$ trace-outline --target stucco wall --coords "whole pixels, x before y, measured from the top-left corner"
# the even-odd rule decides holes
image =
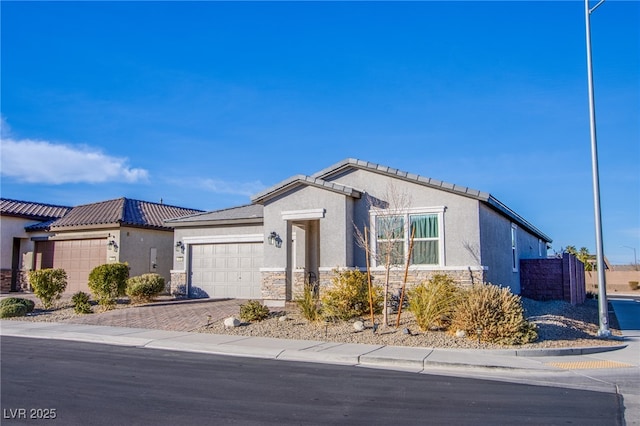
[[[173,252],[173,232],[148,229],[121,227],[119,235],[120,245],[119,254],[119,260],[128,262],[130,269],[130,275],[131,277],[149,273],[157,273],[165,278],[165,282],[171,279],[170,271],[172,266]],[[156,268],[152,268],[151,261],[151,249],[156,248]]]
[[[13,262],[13,248],[14,238],[20,238],[20,244],[17,261],[18,269],[15,273],[16,275],[16,288],[19,289],[27,286],[25,276],[26,272],[32,268],[32,256],[34,248],[34,243],[26,232],[24,228],[29,225],[37,223],[36,221],[13,217],[5,216],[0,216],[0,291],[8,293],[11,289],[11,285]]]
[[[479,236],[478,201],[470,198],[441,190],[425,187],[414,183],[393,178],[359,169],[355,169],[337,176],[333,176],[329,180],[348,186],[353,187],[366,193],[361,199],[355,201],[353,220],[349,220],[350,224],[346,231],[352,236],[354,223],[361,231],[365,225],[370,228],[369,217],[370,204],[379,200],[389,203],[391,208],[426,208],[444,206],[445,258],[445,266],[480,266],[477,258],[469,247],[479,247]],[[364,267],[366,262],[364,250],[353,242],[351,245],[355,253],[353,266]],[[390,196],[392,191],[406,199],[405,205],[396,206]]]
[[[4,216],[0,216],[0,268],[4,270],[6,269],[10,270],[12,266],[13,238],[19,238],[22,240],[20,249],[21,253],[28,251],[33,251],[33,242],[29,240],[30,236],[26,232],[24,228],[29,225],[34,224],[39,222],[19,218]]]
[[[287,262],[290,245],[286,241],[291,241],[292,231],[287,221],[282,218],[282,211],[291,211],[321,209],[325,210],[324,217],[319,219],[320,237],[320,266],[342,267],[347,266],[347,262],[351,261],[353,250],[347,243],[345,239],[345,229],[352,229],[348,214],[350,207],[350,202],[345,195],[313,187],[306,186],[298,188],[265,204],[264,213],[264,223],[265,235],[273,231],[280,235],[283,240],[282,248],[278,248],[274,245],[265,245],[264,267],[283,267]]]
[[[519,260],[524,259],[543,259],[547,256],[545,243],[522,227],[516,225],[517,271],[513,270],[511,237],[512,221],[484,204],[480,204],[481,247],[480,251],[482,263],[488,267],[486,278],[488,282],[498,285],[507,286],[515,293],[520,294],[520,273]]]

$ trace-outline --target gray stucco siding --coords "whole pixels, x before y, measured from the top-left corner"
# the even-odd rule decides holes
[[[519,259],[525,259],[546,258],[546,250],[539,250],[540,242],[539,238],[486,205],[481,204],[480,212],[481,232],[481,256],[483,265],[489,266],[486,275],[487,281],[497,285],[508,286],[515,293],[520,293],[520,274]],[[511,238],[512,225],[516,225],[516,270],[514,271],[513,264]]]
[[[369,217],[369,210],[372,199],[392,203],[388,207],[418,208],[444,207],[444,236],[445,266],[478,266],[477,253],[471,252],[469,248],[478,247],[475,251],[479,253],[479,237],[478,201],[474,199],[437,189],[422,186],[418,184],[358,169],[339,175],[339,182],[365,192],[362,198],[356,201],[353,223],[362,231],[365,224],[370,228]],[[393,201],[389,199],[390,183],[397,194],[407,194],[406,206],[393,206]],[[364,266],[365,261],[364,252],[357,244],[353,247],[356,254],[354,259],[357,266]],[[354,234],[351,230],[347,229],[347,233]]]
[[[289,221],[283,219],[282,212],[324,209],[324,217],[318,220],[320,229],[320,266],[348,266],[352,252],[345,239],[345,229],[352,228],[350,216],[348,218],[351,203],[345,195],[310,186],[301,186],[282,196],[265,203],[264,216],[265,233],[276,232],[285,240],[281,248],[275,246],[265,245],[264,267],[283,267],[287,264],[289,245],[285,241],[291,241],[291,225]]]

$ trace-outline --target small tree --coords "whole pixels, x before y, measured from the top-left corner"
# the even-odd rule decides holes
[[[67,273],[62,269],[53,269],[49,268],[45,269],[30,271],[28,273],[28,279],[30,284],[33,289],[34,293],[41,301],[45,309],[49,309],[53,306],[53,301],[60,299],[62,294],[65,290],[67,285]]]
[[[410,198],[408,194],[400,191],[392,184],[388,184],[385,195],[386,201],[376,200],[368,196],[368,203],[371,210],[375,212],[375,224],[370,225],[375,228],[375,233],[369,242],[366,226],[363,234],[354,223],[356,242],[366,253],[375,259],[377,263],[384,266],[385,270],[384,288],[383,295],[384,299],[383,306],[383,325],[388,326],[388,308],[390,304],[389,293],[391,269],[397,266],[404,265],[406,260],[404,231],[406,226],[404,217],[404,213],[410,204]]]
[[[115,305],[117,297],[124,295],[129,274],[129,268],[127,263],[114,263],[110,264],[105,264],[98,266],[92,270],[89,276],[89,280],[88,285],[94,297],[104,309],[112,309]]]

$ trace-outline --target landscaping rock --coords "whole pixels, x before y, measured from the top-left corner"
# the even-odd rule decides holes
[[[360,332],[364,330],[365,329],[364,322],[362,321],[355,321],[353,324],[355,331]]]
[[[234,317],[229,317],[225,319],[224,320],[224,324],[225,328],[234,328],[240,326],[241,322],[240,320]]]

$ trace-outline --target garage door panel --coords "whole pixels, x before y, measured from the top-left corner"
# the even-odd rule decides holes
[[[82,291],[89,292],[88,285],[88,276],[93,268],[106,262],[107,245],[105,239],[90,239],[86,240],[53,241],[48,243],[52,246],[52,267],[57,268],[64,269],[67,275],[67,284],[66,293],[74,293],[78,291]]]
[[[222,243],[214,244],[190,245],[190,297],[239,298],[245,299],[254,298],[261,298],[260,284],[261,280],[259,269],[262,265],[262,243]]]

